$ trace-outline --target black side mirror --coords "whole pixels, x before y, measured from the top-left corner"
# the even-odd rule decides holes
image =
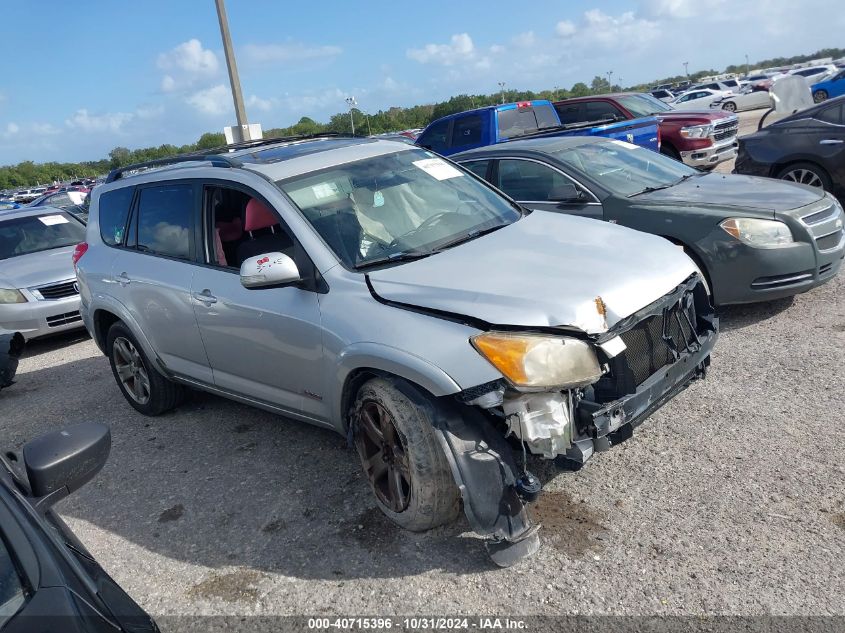
[[[583,197],[579,189],[573,184],[562,184],[551,189],[548,195],[548,201],[565,202],[579,202]]]
[[[37,510],[43,511],[89,482],[104,466],[108,458],[111,445],[110,427],[100,423],[89,422],[67,427],[38,437],[25,444],[22,451],[24,464],[32,495],[37,499],[35,506]]]

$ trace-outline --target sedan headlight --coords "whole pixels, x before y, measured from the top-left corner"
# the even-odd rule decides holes
[[[711,125],[708,124],[704,125],[689,126],[679,129],[682,137],[694,139],[708,137],[711,131]]]
[[[720,227],[735,238],[752,247],[768,248],[786,245],[795,242],[788,226],[781,221],[747,218],[731,218],[720,223]]]
[[[577,339],[553,336],[499,332],[488,332],[470,338],[472,345],[518,389],[527,390],[575,388],[593,383],[601,377],[602,373],[596,354],[590,344]]]
[[[19,290],[15,289],[8,289],[0,288],[0,304],[25,303],[27,300]]]

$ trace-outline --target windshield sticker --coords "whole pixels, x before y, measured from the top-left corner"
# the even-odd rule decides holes
[[[42,216],[38,217],[40,222],[47,226],[69,223],[68,219],[60,215],[53,215],[49,216]]]
[[[316,199],[321,199],[335,197],[341,194],[336,183],[332,182],[325,182],[311,187],[313,193]]]
[[[609,141],[614,144],[618,145],[627,149],[639,149],[640,146],[623,141],[612,139]]]
[[[465,175],[461,171],[439,158],[432,158],[412,162],[413,165],[440,181]]]

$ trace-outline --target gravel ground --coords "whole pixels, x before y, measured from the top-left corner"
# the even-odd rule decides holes
[[[59,506],[60,512],[103,565],[151,614],[447,614],[470,613],[553,614],[844,614],[845,460],[843,365],[845,361],[845,275],[793,300],[723,310],[723,330],[707,381],[696,384],[651,417],[628,442],[594,458],[580,473],[557,473],[543,462],[534,463],[548,490],[535,510],[543,522],[544,546],[537,556],[509,570],[495,569],[465,522],[422,535],[395,530],[378,512],[353,454],[339,436],[201,393],[174,412],[153,420],[140,416],[124,402],[104,359],[89,339],[78,336],[33,343],[20,367],[18,384],[0,393],[4,442],[8,447],[66,423],[95,419],[112,425],[112,458],[98,478]]]

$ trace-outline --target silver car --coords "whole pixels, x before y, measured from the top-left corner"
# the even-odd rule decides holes
[[[79,292],[71,259],[75,246],[85,239],[85,225],[72,215],[62,210],[48,207],[39,207],[6,211],[0,214],[0,329],[20,331],[27,340],[84,326],[79,311]]]
[[[240,149],[160,161],[115,172],[92,195],[87,236],[76,257],[84,323],[110,361],[116,381],[131,406],[153,416],[176,407],[186,387],[201,389],[339,432],[355,446],[380,509],[407,530],[426,530],[453,520],[461,506],[497,564],[508,565],[536,551],[540,541],[524,505],[538,497],[541,483],[527,470],[527,452],[577,468],[594,453],[626,439],[647,416],[706,372],[718,325],[695,265],[682,251],[661,238],[587,219],[526,210],[471,173],[428,151],[398,142],[356,138],[321,138],[302,141],[251,143]]]

